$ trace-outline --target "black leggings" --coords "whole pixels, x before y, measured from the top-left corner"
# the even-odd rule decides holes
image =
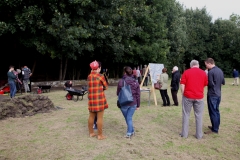
[[[160,90],[160,92],[163,102],[163,106],[170,106],[170,102],[169,97],[167,93],[167,89],[165,90]]]

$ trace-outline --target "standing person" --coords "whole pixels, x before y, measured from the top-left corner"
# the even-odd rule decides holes
[[[109,77],[109,72],[108,68],[106,68],[106,72],[107,80]]]
[[[10,65],[9,68],[9,70],[7,74],[8,78],[8,82],[10,89],[10,98],[11,98],[15,97],[16,91],[16,82],[15,81],[17,77],[15,73],[14,75],[14,66]]]
[[[22,82],[19,78],[18,75],[22,72],[20,71],[22,70],[18,69],[15,71],[12,72],[16,75],[16,91],[17,93],[19,89],[22,94],[22,89],[21,91],[22,86]]]
[[[102,74],[104,77],[107,83],[108,84],[109,84],[108,80],[107,71],[106,73],[107,69],[103,69],[103,73]]]
[[[180,77],[180,72],[178,71],[178,67],[176,66],[174,66],[172,72],[171,86],[170,84],[171,90],[172,98],[174,102],[173,106],[177,106],[179,105],[178,103],[178,99],[177,94],[179,89]]]
[[[234,80],[233,85],[237,85],[238,87],[239,83],[239,72],[235,69],[233,70],[233,74]]]
[[[195,135],[197,139],[201,139],[203,135],[202,130],[202,118],[204,107],[204,99],[203,101],[204,95],[204,87],[207,86],[208,82],[207,76],[205,72],[201,69],[199,69],[199,62],[196,60],[192,60],[190,63],[190,69],[187,69],[183,74],[180,82],[181,86],[181,90],[183,95],[182,98],[182,128],[181,137],[187,138],[188,136],[189,124],[189,120],[191,109],[193,106],[195,116],[196,128],[196,135]]]
[[[203,71],[205,71],[206,75],[208,75],[208,69],[207,68]]]
[[[92,61],[94,62],[90,63],[90,66],[92,70],[90,74],[88,76],[88,96],[89,102],[88,100],[89,117],[88,122],[89,136],[91,137],[95,137],[96,135],[94,132],[93,127],[95,117],[97,116],[97,124],[98,136],[97,136],[98,140],[102,140],[106,138],[103,134],[102,132],[103,124],[103,120],[104,110],[108,108],[108,105],[105,97],[104,90],[106,90],[108,87],[107,83],[103,75],[101,73],[100,75],[101,67],[101,63],[96,61]]]
[[[24,66],[22,70],[22,75],[23,83],[25,91],[25,93],[30,92],[30,86],[29,88],[30,81],[30,77],[32,74],[30,69],[26,66]]]
[[[149,70],[148,71],[145,78],[143,85],[144,86],[148,86],[148,82]],[[144,65],[144,67],[142,71],[143,72],[142,77],[143,80],[145,74],[147,70],[147,65]]]
[[[95,116],[94,120],[93,129],[96,130],[97,130],[97,116]]]
[[[205,64],[208,69],[209,69],[208,76],[208,87],[207,98],[208,110],[212,126],[208,126],[208,128],[211,130],[206,132],[204,133],[207,134],[218,133],[220,124],[220,117],[219,106],[221,99],[221,86],[226,84],[225,83],[224,75],[221,69],[216,66],[214,61],[212,58],[208,58],[205,60]]]
[[[124,84],[124,80],[128,85],[130,85],[132,93],[133,98],[133,102],[130,103],[125,105],[120,108],[123,115],[125,119],[127,126],[127,131],[125,137],[126,138],[131,138],[135,133],[133,125],[132,118],[136,109],[138,109],[140,106],[140,90],[139,83],[137,83],[133,76],[133,73],[131,67],[127,66],[124,70],[126,74],[123,77],[119,82],[118,84],[117,91],[117,95],[119,95],[119,93]]]
[[[141,73],[139,67],[140,66],[138,66],[136,71],[138,83],[140,84],[141,82]]]
[[[133,75],[134,79],[138,82],[137,75],[137,71],[135,66],[133,69]]]
[[[162,75],[161,73],[159,83],[163,85],[162,86],[160,89],[161,99],[162,97],[163,103],[163,107],[166,106],[170,106],[170,100],[167,92],[168,84],[168,77],[169,77],[167,73],[167,68],[163,68],[162,71]]]

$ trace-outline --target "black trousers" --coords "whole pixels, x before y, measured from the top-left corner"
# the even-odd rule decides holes
[[[167,93],[167,89],[165,90],[160,90],[160,92],[163,102],[163,106],[170,106],[170,102],[169,97]]]
[[[178,90],[174,91],[176,90],[171,90],[172,98],[174,102],[174,105],[178,106],[178,100],[177,96]]]
[[[146,76],[144,81],[143,86],[148,86],[148,77]]]

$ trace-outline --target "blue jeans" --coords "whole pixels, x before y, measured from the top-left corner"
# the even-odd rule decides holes
[[[11,98],[15,97],[16,91],[16,83],[13,81],[9,81],[8,83],[10,87],[10,96]]]
[[[97,129],[97,114],[94,119],[94,129]]]
[[[221,97],[219,97],[207,96],[207,101],[209,114],[212,126],[212,131],[218,133],[219,128],[220,124],[220,117],[219,106],[221,99]]]
[[[136,106],[138,105],[133,105],[135,106],[122,106],[121,109],[123,115],[125,119],[127,126],[127,135],[130,136],[134,133],[134,129],[132,119],[134,113],[136,109]]]

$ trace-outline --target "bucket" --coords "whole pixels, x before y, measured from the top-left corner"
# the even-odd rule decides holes
[[[41,88],[38,88],[37,90],[37,94],[41,94],[42,92]]]
[[[4,93],[4,91],[2,90],[0,90],[0,95],[3,95]]]

